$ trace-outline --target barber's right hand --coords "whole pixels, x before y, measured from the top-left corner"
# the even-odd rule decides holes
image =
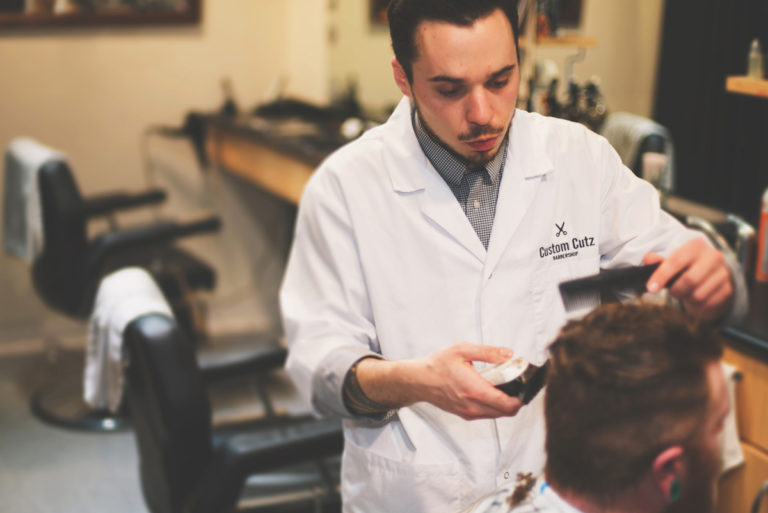
[[[460,342],[439,351],[425,358],[413,361],[417,368],[417,381],[414,385],[423,399],[444,410],[468,420],[514,416],[522,405],[522,401],[511,397],[496,388],[483,378],[473,366],[473,361],[481,361],[491,363],[501,363],[512,357],[512,351],[506,348],[477,345],[466,342]]]
[[[357,367],[357,378],[362,390],[368,398],[386,407],[395,409],[423,401],[428,402],[446,411],[457,415],[467,420],[494,418],[515,415],[522,405],[521,401],[509,396],[492,385],[474,368],[473,361],[481,361],[494,364],[504,362],[513,355],[509,348],[483,346],[462,341],[422,358],[389,361],[371,358],[361,360]]]

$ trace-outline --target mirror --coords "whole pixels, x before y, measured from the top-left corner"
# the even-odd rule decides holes
[[[0,0],[0,28],[9,29],[104,26],[105,25],[144,25],[192,24],[200,22],[201,0]]]

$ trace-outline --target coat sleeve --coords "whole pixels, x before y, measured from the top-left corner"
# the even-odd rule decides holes
[[[621,161],[618,155],[608,143],[603,140],[596,157],[601,175],[600,179],[601,189],[600,194],[601,214],[600,239],[601,267],[607,268],[641,264],[644,254],[653,252],[666,256],[686,242],[694,238],[701,238],[711,244],[708,238],[701,232],[686,227],[661,208],[658,193],[651,184],[635,176]],[[725,322],[733,322],[744,316],[748,307],[747,290],[743,272],[734,255],[725,253],[725,261],[729,268],[734,288],[734,299],[732,309]]]
[[[307,185],[299,209],[293,244],[280,294],[281,311],[289,351],[286,368],[302,396],[310,401],[316,414],[351,416],[342,400],[342,387],[345,375],[352,364],[363,356],[376,354],[371,348],[378,347],[367,288],[363,274],[352,220],[347,207],[342,184],[337,175],[325,166],[319,169]]]

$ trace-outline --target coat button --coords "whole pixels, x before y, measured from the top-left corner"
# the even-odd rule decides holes
[[[509,479],[509,474],[510,476],[509,472],[505,472],[504,475],[504,479]]]

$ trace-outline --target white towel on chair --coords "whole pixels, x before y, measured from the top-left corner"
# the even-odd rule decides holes
[[[731,409],[725,420],[724,427],[720,437],[721,469],[720,468],[721,475],[738,466],[744,462],[744,458],[739,440],[738,430],[736,420],[736,415],[735,392],[737,369],[729,364],[722,362],[722,366],[727,385]]]
[[[58,160],[67,161],[66,156],[29,138],[16,138],[11,141],[5,153],[4,197],[3,212],[3,245],[6,252],[30,263],[42,252],[44,244],[44,235],[37,177],[39,169],[47,162]]]
[[[123,397],[124,379],[123,332],[130,322],[140,316],[151,313],[160,313],[172,316],[171,309],[161,291],[152,277],[146,270],[136,267],[130,267],[112,273],[101,281],[96,297],[94,307],[89,326],[84,377],[84,398],[87,404],[97,409],[109,408],[113,413],[118,410]]]

